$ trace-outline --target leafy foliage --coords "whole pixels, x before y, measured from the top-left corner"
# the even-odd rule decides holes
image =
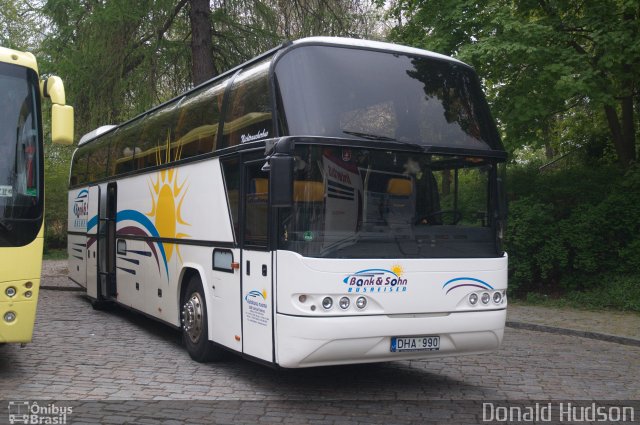
[[[546,145],[549,152],[572,150],[576,145],[584,146],[584,139],[563,131],[567,122],[579,127],[579,117],[586,115],[607,130],[621,164],[627,165],[636,157],[637,113],[639,97],[637,89],[640,79],[637,68],[640,63],[640,11],[636,2],[619,0],[552,2],[547,1],[465,0],[399,0],[390,13],[400,17],[401,24],[392,29],[391,38],[402,43],[421,47],[456,56],[476,67],[484,82],[508,147],[513,150],[524,145],[539,146]]]
[[[511,289],[520,294],[533,290],[556,294],[571,290],[593,289],[601,285],[603,276],[637,273],[640,262],[640,222],[640,167],[635,166],[622,174],[617,167],[596,168],[581,167],[541,174],[529,168],[511,169],[511,188],[510,217],[506,243],[510,257]],[[518,197],[517,193],[527,193],[522,197]]]

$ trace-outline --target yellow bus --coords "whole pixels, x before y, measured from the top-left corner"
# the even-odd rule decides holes
[[[73,141],[73,108],[65,104],[65,93],[62,80],[54,75],[40,81],[35,57],[31,54],[0,47],[0,344],[9,342],[22,343],[30,342],[32,338],[40,281],[43,245],[44,187],[43,129],[42,125],[41,100],[49,97],[52,103],[51,115],[51,136],[54,143],[69,144]]]

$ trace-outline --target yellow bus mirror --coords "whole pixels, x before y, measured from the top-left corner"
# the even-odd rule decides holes
[[[51,76],[45,81],[43,89],[43,95],[50,98],[52,103],[62,105],[66,104],[65,90],[64,85],[60,77],[55,76]]]
[[[73,143],[74,133],[74,122],[73,107],[66,105],[54,104],[52,106],[51,135],[53,143],[65,145],[69,145]]]

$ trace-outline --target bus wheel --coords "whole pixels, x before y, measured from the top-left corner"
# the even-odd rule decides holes
[[[211,343],[208,339],[208,327],[206,303],[200,277],[196,275],[190,278],[183,300],[181,313],[182,319],[182,333],[183,341],[191,358],[199,362],[203,362],[220,360],[223,354],[222,350]]]

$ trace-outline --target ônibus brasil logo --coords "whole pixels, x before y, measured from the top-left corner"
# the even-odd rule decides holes
[[[364,292],[373,293],[390,293],[392,292],[397,293],[406,292],[408,287],[408,279],[402,277],[404,271],[400,265],[393,265],[390,270],[386,269],[380,269],[374,268],[361,270],[346,276],[342,281],[348,285],[348,293],[354,293]]]

